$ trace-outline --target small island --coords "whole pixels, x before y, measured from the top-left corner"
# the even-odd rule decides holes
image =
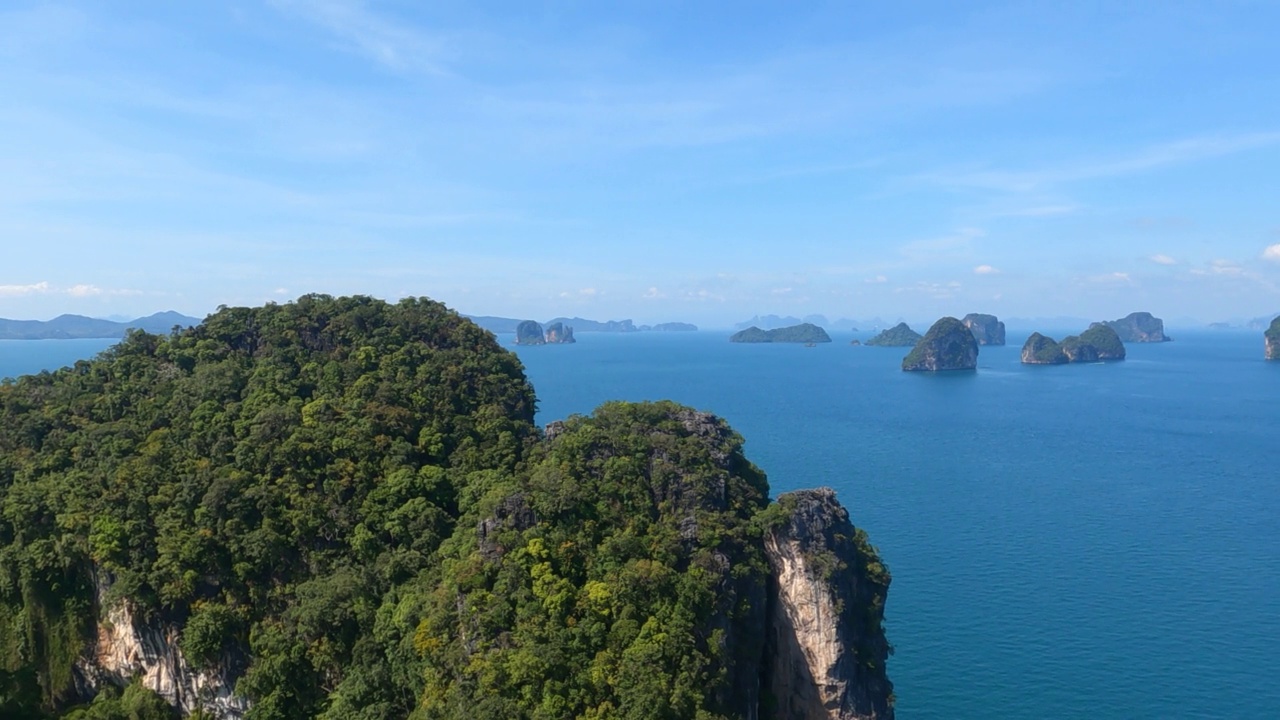
[[[801,343],[805,344],[828,343],[832,340],[825,330],[818,326],[810,323],[802,323],[797,325],[769,330],[763,330],[754,326],[738,332],[730,337],[730,342],[739,343]]]
[[[1002,346],[1006,344],[1006,338],[1005,325],[995,315],[976,313],[969,313],[961,321],[973,334],[979,345]]]
[[[1265,350],[1265,358],[1268,360],[1280,360],[1280,315],[1271,322],[1270,327],[1264,332]]]
[[[1124,360],[1126,356],[1126,350],[1116,331],[1105,323],[1093,323],[1084,333],[1067,337],[1060,343],[1037,332],[1032,334],[1023,346],[1020,360],[1024,364],[1035,364],[1042,365]]]
[[[1051,338],[1035,332],[1028,339],[1024,345],[1021,354],[1021,363],[1026,364],[1067,364],[1070,360],[1059,344]]]
[[[932,372],[976,369],[979,346],[978,342],[968,327],[958,319],[951,317],[944,317],[935,322],[902,362],[902,370],[907,371],[925,371]]]
[[[881,332],[864,343],[869,346],[890,347],[915,347],[923,337],[915,332],[903,321],[894,326]]]
[[[524,346],[551,344],[570,344],[576,342],[573,333],[573,328],[560,321],[553,321],[544,329],[542,325],[536,321],[528,320],[520,322],[516,329],[516,344]]]
[[[1163,320],[1155,317],[1150,312],[1134,312],[1123,318],[1102,323],[1115,330],[1122,342],[1149,343],[1168,342],[1173,339],[1164,334]]]
[[[694,324],[682,322],[668,322],[651,325],[642,325],[639,327],[640,331],[678,332],[690,332],[697,331],[698,327]]]

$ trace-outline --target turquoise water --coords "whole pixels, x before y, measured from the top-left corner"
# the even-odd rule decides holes
[[[896,651],[890,665],[902,718],[1280,718],[1280,526],[1280,363],[1264,363],[1259,333],[1180,333],[1176,343],[1129,346],[1129,361],[1106,365],[1023,367],[1017,359],[1023,336],[1010,335],[1010,347],[982,349],[978,373],[934,376],[902,373],[897,366],[905,350],[848,346],[849,334],[817,347],[728,344],[725,333],[580,334],[578,344],[517,349],[539,394],[541,422],[589,411],[605,399],[672,399],[720,414],[745,436],[747,456],[767,471],[775,492],[820,485],[835,487],[858,525],[867,528],[893,572],[887,626]],[[67,364],[109,346],[103,341],[0,341],[0,377]]]
[[[816,347],[729,344],[724,333],[606,335],[582,333],[577,345],[519,348],[540,399],[540,422],[590,410],[603,400],[669,398],[722,415],[745,437],[747,455],[768,473],[774,491],[831,485],[885,556],[894,577],[888,601],[888,631],[896,652],[889,664],[902,718],[1280,718],[1280,363],[1264,363],[1260,333],[1182,333],[1174,343],[1131,346],[1123,364],[1022,367],[1018,354],[1025,335],[1010,338],[1010,346],[981,349],[978,373],[934,376],[900,372],[901,349],[849,347],[850,335]]]

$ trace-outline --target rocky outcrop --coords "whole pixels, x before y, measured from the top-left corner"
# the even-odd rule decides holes
[[[1276,317],[1271,323],[1270,327],[1264,332],[1265,358],[1268,360],[1280,360],[1280,317]]]
[[[1123,342],[1150,343],[1171,341],[1173,339],[1164,334],[1163,321],[1148,312],[1134,312],[1123,318],[1103,323],[1115,331]]]
[[[528,320],[520,322],[516,329],[516,344],[521,345],[540,345],[545,344],[545,337],[543,328],[541,324],[532,320]]]
[[[1061,343],[1035,332],[1024,345],[1022,352],[1022,364],[1033,364],[1089,363],[1103,361],[1125,360],[1127,352],[1117,333],[1109,326],[1103,323],[1093,323],[1089,329],[1079,335],[1067,336]]]
[[[200,711],[207,717],[223,720],[240,720],[250,709],[250,701],[233,693],[236,677],[234,659],[227,655],[214,668],[203,670],[194,669],[183,656],[179,648],[181,628],[172,623],[139,617],[128,599],[110,601],[109,580],[99,578],[96,595],[99,611],[96,641],[75,665],[77,685],[80,696],[91,697],[105,684],[123,687],[137,677],[142,686],[155,692],[185,716]]]
[[[904,359],[901,366],[904,371],[940,371],[971,370],[975,369],[979,350],[978,343],[974,336],[962,322],[952,317],[944,317],[937,321]]]
[[[879,333],[864,344],[870,346],[893,347],[913,347],[919,342],[922,336],[914,331],[903,321],[896,325]]]
[[[979,345],[1002,346],[1006,344],[1006,338],[1005,325],[996,316],[988,314],[970,313],[964,317],[961,321],[973,334]]]
[[[762,713],[760,717],[805,720],[879,720],[894,717],[892,687],[885,670],[890,648],[881,625],[890,576],[863,532],[855,528],[830,488],[795,492],[780,496],[765,538],[765,550],[772,572],[769,594],[769,637],[762,679],[774,705],[772,713]]]
[[[1069,358],[1058,343],[1051,338],[1036,332],[1031,335],[1023,346],[1021,353],[1021,363],[1026,364],[1064,364],[1069,362]]]
[[[576,342],[573,333],[573,328],[561,322],[554,322],[545,327],[544,340],[547,344],[571,344]]]

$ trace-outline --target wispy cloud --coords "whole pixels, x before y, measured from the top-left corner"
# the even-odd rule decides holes
[[[450,74],[446,65],[446,43],[441,39],[373,12],[359,0],[272,0],[272,5],[297,14],[323,27],[340,40],[345,48],[359,53],[392,70],[401,72],[414,71],[443,76]]]
[[[1193,137],[1150,146],[1130,154],[1112,158],[1099,158],[1089,162],[1026,170],[991,169],[940,171],[917,176],[919,180],[947,187],[981,189],[1013,193],[1041,192],[1052,187],[1074,182],[1134,174],[1158,168],[1200,161],[1280,144],[1280,130],[1230,135],[1213,135]]]
[[[988,264],[977,265],[973,270],[974,274],[981,275],[992,275],[999,274],[1000,270]]]
[[[1261,255],[1262,259],[1273,262],[1280,262],[1280,243],[1271,245],[1264,249]]]
[[[21,285],[0,285],[0,296],[11,297],[45,293],[50,291],[50,285],[45,280],[37,283]]]
[[[1148,257],[1151,262],[1161,265],[1170,266],[1177,264],[1177,260],[1170,256],[1165,254],[1155,254]]]

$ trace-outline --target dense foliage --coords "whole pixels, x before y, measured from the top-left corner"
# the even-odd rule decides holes
[[[979,349],[978,342],[970,330],[958,319],[951,317],[943,317],[934,323],[921,339],[902,361],[902,370],[910,371],[975,370]]]
[[[802,323],[797,325],[769,330],[763,330],[754,326],[738,332],[730,337],[730,342],[743,343],[828,343],[832,340],[824,329],[811,323]]]
[[[533,430],[534,397],[516,357],[498,348],[491,335],[430,300],[406,300],[394,306],[370,299],[309,296],[287,305],[223,309],[192,330],[167,338],[136,332],[94,361],[0,386],[0,669],[20,679],[15,693],[54,708],[73,698],[73,663],[93,625],[96,583],[110,583],[110,595],[129,598],[141,615],[187,623],[181,650],[194,665],[248,661],[239,687],[256,701],[255,718],[311,717],[328,708],[333,716],[402,717],[415,705],[422,681],[412,640],[413,616],[400,613],[398,587],[434,565],[433,555],[472,496],[493,475],[514,472]]]
[[[915,332],[903,321],[893,327],[885,330],[868,340],[865,344],[871,346],[894,347],[913,347],[924,337]]]
[[[1126,358],[1126,349],[1118,334],[1110,325],[1101,323],[1094,323],[1087,330],[1080,334],[1079,340],[1092,346],[1096,349],[1098,358],[1104,360],[1121,360]]]
[[[1035,331],[1028,339],[1024,345],[1021,355],[1021,361],[1025,364],[1065,364],[1070,360],[1059,344],[1052,339]]]
[[[136,332],[92,362],[0,384],[0,717],[156,720],[173,715],[157,696],[135,685],[102,692],[87,705],[76,689],[76,664],[89,650],[106,607],[126,599],[135,617],[181,629],[177,642],[187,663],[239,677],[235,691],[251,700],[250,720],[434,718],[730,718],[752,712],[765,634],[766,576],[760,511],[769,503],[766,478],[741,455],[741,439],[720,420],[670,403],[611,404],[540,433],[532,424],[535,399],[517,358],[499,347],[492,335],[433,301],[307,296],[287,305],[221,309],[196,328],[165,337]]]

